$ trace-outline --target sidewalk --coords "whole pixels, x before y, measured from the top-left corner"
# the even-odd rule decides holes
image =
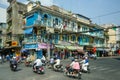
[[[118,56],[113,56],[101,57],[97,57],[97,59],[108,58],[120,58],[120,55],[116,55]]]

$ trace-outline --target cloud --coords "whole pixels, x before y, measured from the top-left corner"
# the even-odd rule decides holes
[[[6,9],[0,8],[0,15],[1,15],[3,16],[0,16],[0,22],[6,23]],[[4,14],[5,15],[3,15],[3,14]]]
[[[6,1],[8,0],[0,0],[0,4],[5,5],[3,6],[8,6],[10,4]]]
[[[40,1],[42,5],[49,6],[53,5],[53,0],[38,0]],[[8,7],[9,3],[8,4],[7,0],[0,0],[0,4],[5,6]],[[25,4],[29,2],[26,0],[17,0],[18,2],[25,3]],[[31,0],[34,1],[38,1],[36,0]]]
[[[49,6],[53,5],[53,0],[38,0],[40,1],[42,5]]]
[[[53,5],[53,0],[38,0],[39,1],[40,1],[42,5],[46,6],[50,6]],[[17,0],[20,2],[24,3],[28,3],[28,1],[26,0]],[[36,1],[38,1],[36,0],[31,0],[35,2]]]

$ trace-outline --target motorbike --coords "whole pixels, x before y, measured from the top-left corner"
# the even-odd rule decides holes
[[[10,67],[12,71],[16,71],[17,69],[17,64],[10,64]]]
[[[63,65],[61,64],[60,65],[56,65],[56,69],[53,67],[53,69],[55,71],[63,72]],[[53,65],[54,66],[54,65]]]
[[[81,65],[81,72],[88,73],[90,73],[90,69],[89,64],[80,63]]]
[[[32,61],[26,61],[25,64],[26,67],[32,67]]]
[[[66,66],[64,70],[64,75],[65,75],[69,77],[77,78],[79,80],[81,79],[81,74],[82,76],[81,70],[72,70],[70,66]]]
[[[49,69],[53,69],[53,67],[54,63],[50,63],[50,61],[48,61],[47,64],[47,68]]]
[[[34,66],[33,68],[33,72],[40,74],[44,74],[45,72],[44,67],[42,66],[40,66],[36,68],[36,71]]]

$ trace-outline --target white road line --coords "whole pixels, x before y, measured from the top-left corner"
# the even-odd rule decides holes
[[[112,69],[107,71],[105,71],[109,73],[110,72],[115,72],[119,70]]]
[[[110,68],[109,68],[101,68],[103,69],[98,69],[103,71],[110,70]]]

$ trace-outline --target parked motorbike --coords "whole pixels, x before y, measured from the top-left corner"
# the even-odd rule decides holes
[[[69,67],[71,66],[66,66],[64,71],[64,75],[65,75],[69,77],[73,77],[78,79],[79,80],[81,79],[81,76],[82,74],[80,70],[73,70]]]

